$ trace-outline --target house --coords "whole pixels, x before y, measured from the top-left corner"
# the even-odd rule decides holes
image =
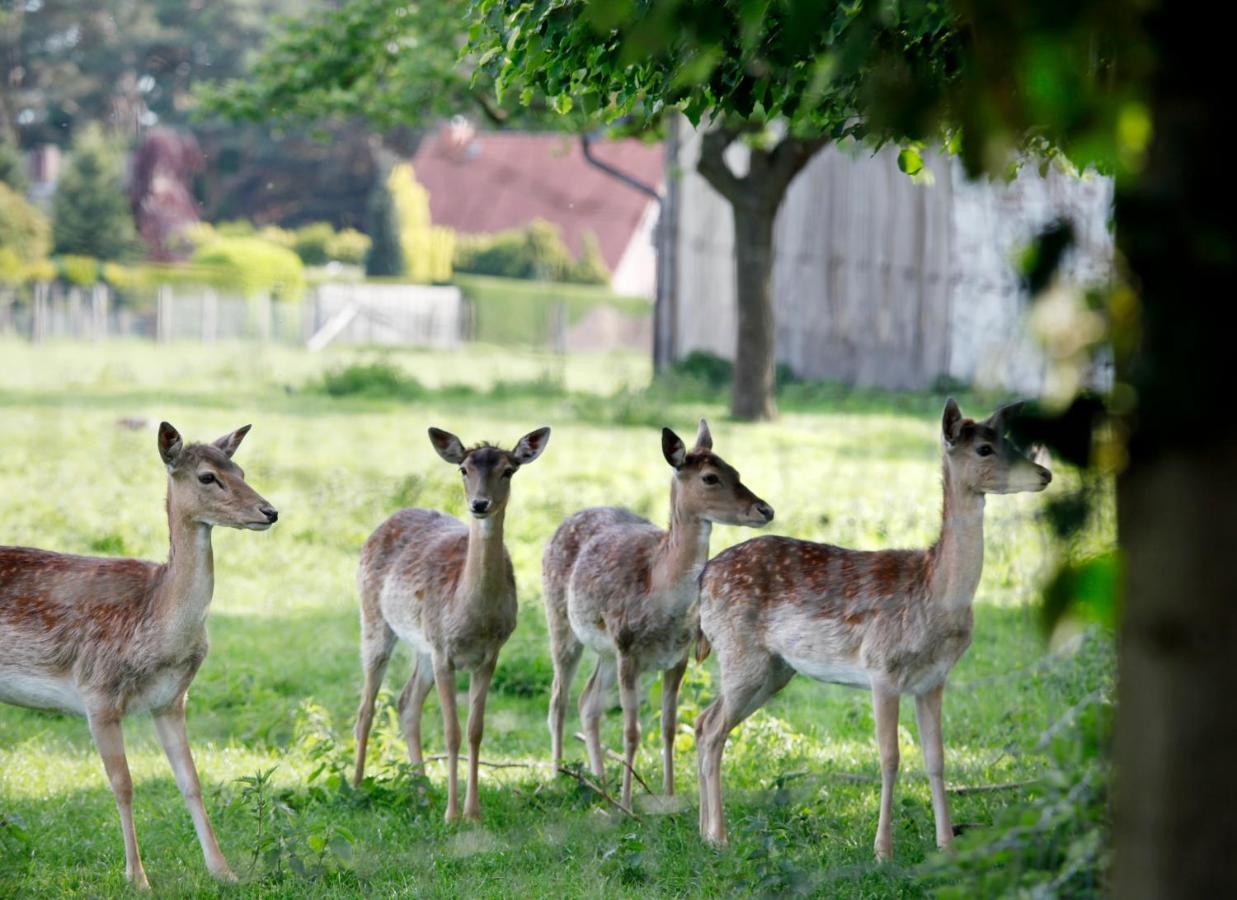
[[[431,220],[463,234],[487,234],[522,226],[538,218],[557,224],[569,249],[578,257],[583,233],[590,230],[597,238],[616,294],[653,297],[656,259],[653,237],[658,211],[656,201],[587,162],[577,136],[559,134],[476,131],[458,119],[422,140],[412,160],[416,178],[429,191]],[[654,189],[660,189],[664,171],[663,147],[631,139],[594,141],[595,156]]]
[[[1092,284],[1106,280],[1112,267],[1113,240],[1109,225],[1113,193],[1112,179],[1090,174],[1080,178],[1052,168],[1044,175],[1027,165],[1011,183],[967,180],[957,159],[931,154],[924,158],[929,177],[916,183],[898,169],[896,147],[880,151],[832,146],[818,153],[792,184],[776,219],[773,279],[776,357],[802,377],[898,389],[926,389],[947,379],[1014,392],[1041,392],[1050,377],[1046,358],[1025,324],[1030,301],[1020,286],[1014,258],[1043,228],[1060,219],[1072,223],[1076,244],[1065,260],[1066,277],[1077,283]],[[701,134],[683,126],[677,154],[679,181],[674,219],[675,281],[671,359],[702,349],[732,359],[737,328],[731,207],[696,171]],[[728,152],[728,163],[739,173],[746,167],[745,148],[735,145]]]

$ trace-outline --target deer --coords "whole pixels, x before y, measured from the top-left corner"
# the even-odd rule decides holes
[[[1023,453],[1006,435],[1022,404],[1003,407],[982,422],[966,418],[951,397],[942,415],[943,509],[939,539],[927,549],[862,551],[779,536],[761,536],[728,549],[707,564],[701,581],[701,658],[716,650],[720,670],[721,694],[696,718],[700,799],[699,828],[706,843],[726,843],[721,791],[721,760],[729,733],[789,683],[796,673],[824,682],[871,691],[882,782],[874,851],[879,862],[892,858],[892,804],[899,763],[897,732],[900,695],[912,694],[931,794],[937,846],[946,849],[954,838],[944,779],[942,700],[948,675],[972,642],[972,604],[980,580],[984,553],[983,522],[986,495],[1043,491],[1053,478],[1049,470]]]
[[[623,507],[596,507],[577,512],[561,523],[543,554],[543,596],[550,636],[553,676],[548,719],[555,771],[562,766],[564,724],[569,690],[585,646],[597,653],[597,663],[578,701],[591,771],[604,784],[603,750],[600,739],[600,721],[608,693],[617,678],[624,721],[624,765],[621,800],[630,809],[634,757],[639,739],[639,678],[646,671],[662,672],[661,725],[663,744],[663,790],[668,797],[674,794],[674,750],[678,693],[699,628],[698,580],[708,557],[712,523],[761,527],[773,520],[774,510],[742,483],[739,472],[711,450],[714,443],[706,420],[701,418],[692,450],[669,427],[662,430],[662,454],[672,469],[669,528],[664,530]]]
[[[125,753],[122,718],[148,710],[192,819],[209,873],[224,882],[237,880],[220,849],[207,814],[187,735],[185,714],[187,691],[208,652],[206,620],[214,589],[213,527],[265,531],[277,521],[279,512],[250,486],[233,456],[250,428],[249,424],[210,443],[186,444],[173,426],[164,421],[158,428],[158,452],[167,472],[166,507],[170,538],[168,562],[158,563],[126,558],[95,558],[22,547],[0,547],[0,702],[85,716],[119,811],[124,842],[127,880],[137,889],[149,889],[134,827],[132,782]]]
[[[354,786],[362,785],[376,698],[397,640],[408,643],[415,657],[413,671],[398,699],[399,719],[413,767],[423,768],[421,721],[424,702],[431,688],[436,686],[442,711],[448,768],[447,823],[459,820],[457,769],[461,737],[456,707],[455,671],[462,668],[470,673],[468,722],[469,757],[464,819],[479,821],[478,773],[486,700],[500,650],[515,629],[518,609],[514,570],[502,537],[513,475],[544,453],[551,431],[545,426],[522,437],[511,451],[484,442],[466,450],[458,436],[434,427],[428,430],[431,444],[441,459],[460,468],[470,517],[469,524],[436,510],[407,508],[394,513],[376,529],[363,545],[357,575],[361,625],[361,653],[364,682],[355,728],[356,748]]]

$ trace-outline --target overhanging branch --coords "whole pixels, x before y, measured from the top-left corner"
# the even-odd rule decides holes
[[[726,162],[724,156],[726,150],[737,136],[738,132],[730,128],[721,127],[707,132],[702,136],[700,156],[697,165],[697,170],[707,182],[733,205],[739,201],[743,186],[743,180],[734,174]]]

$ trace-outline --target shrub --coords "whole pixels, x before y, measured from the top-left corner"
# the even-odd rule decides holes
[[[394,365],[384,362],[366,364],[356,364],[324,373],[320,387],[321,391],[331,396],[357,396],[388,399],[416,399],[425,396],[425,390],[421,383]]]
[[[269,291],[275,299],[293,299],[300,296],[304,288],[304,270],[301,261],[292,251],[255,237],[221,237],[195,251],[192,261],[208,281],[220,287],[237,291],[247,296],[253,296]]]
[[[45,257],[50,247],[50,228],[46,217],[6,184],[0,181],[0,249],[6,249],[21,263],[31,263]]]
[[[60,256],[57,260],[60,277],[71,284],[84,287],[91,285],[98,281],[100,276],[100,264],[98,260],[92,257],[79,255],[68,254]]]
[[[521,228],[508,230],[488,235],[461,236],[457,243],[454,266],[457,271],[518,279],[599,284],[608,284],[610,275],[601,256],[597,239],[590,231],[583,235],[583,251],[579,260],[574,259],[554,224],[538,219]]]
[[[363,264],[370,249],[372,243],[369,237],[362,232],[348,228],[335,233],[326,245],[326,254],[328,259],[347,264],[356,265]]]
[[[136,255],[139,248],[128,200],[123,188],[121,155],[96,125],[83,130],[74,141],[68,165],[60,179],[53,201],[53,240],[55,253],[89,256],[101,259],[118,259]]]
[[[602,256],[598,239],[592,231],[584,231],[581,236],[582,247],[580,256],[574,263],[566,280],[574,283],[608,285],[610,281],[611,274]]]
[[[454,253],[454,232],[448,228],[433,226],[431,222],[428,191],[416,181],[412,166],[405,163],[393,167],[387,182],[398,223],[399,240],[403,254],[406,274],[411,281],[421,283],[442,282],[450,280],[452,273],[452,261]]]
[[[327,247],[336,234],[330,224],[325,222],[318,222],[303,226],[295,231],[292,235],[293,239],[292,248],[306,265],[318,266],[323,265],[328,261]]]
[[[235,220],[219,223],[215,226],[215,230],[220,237],[248,237],[256,235],[256,230],[252,223],[247,220]]]
[[[24,194],[27,189],[27,183],[24,160],[20,148],[7,141],[0,139],[0,185],[6,185],[19,195]]]
[[[385,179],[377,178],[367,201],[367,220],[371,243],[365,262],[366,274],[372,276],[397,276],[403,274],[405,265],[404,256],[399,234],[400,228],[393,198]]]
[[[295,250],[296,238],[296,234],[293,232],[274,225],[267,225],[257,232],[257,236],[266,241],[288,249]]]

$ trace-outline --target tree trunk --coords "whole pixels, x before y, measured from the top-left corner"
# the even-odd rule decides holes
[[[742,420],[764,420],[776,417],[775,390],[774,300],[772,290],[774,213],[753,202],[752,208],[735,204],[734,211],[737,328],[731,413],[734,418]]]
[[[1113,897],[1136,898],[1233,896],[1237,880],[1231,856],[1237,844],[1237,718],[1228,705],[1237,694],[1237,476],[1237,429],[1230,411],[1233,336],[1215,317],[1211,303],[1227,303],[1237,279],[1237,246],[1227,192],[1217,188],[1213,154],[1225,141],[1228,81],[1200,71],[1196,61],[1225,58],[1228,29],[1199,29],[1196,15],[1178,5],[1162,5],[1145,29],[1158,57],[1151,95],[1155,137],[1142,176],[1121,189],[1116,204],[1116,236],[1141,295],[1141,344],[1121,362],[1120,379],[1137,389],[1138,406],[1132,418],[1128,468],[1118,480],[1119,536],[1127,566],[1120,643],[1120,694],[1116,727],[1115,854]]]
[[[738,135],[737,131],[721,128],[706,133],[702,140],[698,171],[731,205],[734,224],[734,247],[736,286],[737,326],[731,413],[734,418],[744,420],[771,419],[777,414],[774,398],[775,347],[774,342],[774,299],[772,294],[773,236],[777,212],[794,178],[828,140],[785,137],[770,150],[751,148],[748,174],[737,177],[724,160],[724,152]]]

